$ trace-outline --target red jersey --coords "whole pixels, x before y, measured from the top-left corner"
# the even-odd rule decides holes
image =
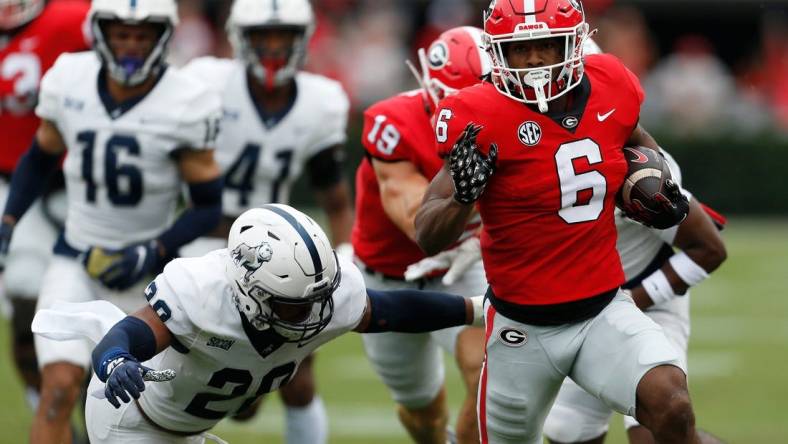
[[[564,113],[542,114],[498,92],[493,84],[486,83],[467,88],[441,102],[438,111],[435,130],[439,153],[445,156],[468,122],[484,125],[477,139],[485,153],[492,142],[497,143],[499,151],[496,170],[478,202],[483,224],[481,240],[483,259],[488,280],[496,297],[506,302],[525,305],[546,305],[582,300],[613,290],[625,281],[616,246],[617,235],[614,220],[614,196],[622,184],[627,168],[622,148],[637,124],[644,94],[636,77],[615,57],[608,55],[594,55],[585,57],[585,77],[571,94],[570,110]]]
[[[39,84],[44,73],[50,68],[61,53],[81,51],[89,48],[89,32],[86,19],[90,6],[89,2],[77,0],[56,0],[48,3],[38,17],[12,36],[9,42],[0,49],[0,133],[2,137],[0,152],[0,173],[11,173],[21,155],[29,148],[39,124],[39,120],[34,113]]]
[[[356,217],[352,233],[352,241],[355,255],[366,265],[378,272],[397,277],[403,276],[407,266],[424,258],[422,250],[393,223],[383,209],[378,183],[370,158],[374,158],[386,162],[408,161],[415,165],[423,176],[430,180],[441,168],[444,162],[434,152],[434,136],[430,121],[430,115],[426,109],[421,90],[396,95],[377,103],[365,110],[362,143],[367,154],[356,172]]]

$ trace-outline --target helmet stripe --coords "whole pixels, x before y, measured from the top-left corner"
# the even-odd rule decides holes
[[[322,279],[322,272],[323,266],[317,248],[309,234],[300,222],[299,222],[290,214],[281,208],[274,205],[264,205],[261,207],[275,213],[284,219],[293,227],[303,240],[310,254],[316,274],[315,279],[316,284]]]
[[[132,10],[136,9],[137,5],[137,0],[130,0],[130,7]]]
[[[536,23],[536,9],[535,0],[524,0],[524,4],[525,24],[531,24]]]

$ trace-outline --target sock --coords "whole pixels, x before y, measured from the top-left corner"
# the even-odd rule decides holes
[[[323,402],[319,396],[315,396],[310,404],[304,407],[295,407],[285,406],[286,414],[286,423],[285,442],[288,444],[323,444],[327,443],[328,433],[328,425],[327,414]]]

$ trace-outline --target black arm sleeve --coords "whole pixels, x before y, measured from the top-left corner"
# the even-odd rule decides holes
[[[342,180],[343,152],[339,146],[332,146],[323,150],[311,157],[307,163],[307,170],[310,183],[313,188],[321,189],[325,189],[337,184]]]
[[[382,291],[367,289],[370,302],[371,319],[368,327],[364,333],[388,332],[423,333],[466,324],[466,307],[465,298],[458,296],[444,293],[414,290],[404,290]]]
[[[45,191],[48,179],[57,168],[59,163],[60,155],[53,155],[43,151],[35,139],[30,148],[21,158],[12,176],[6,204],[3,214],[11,215],[18,221],[41,194]]]
[[[94,349],[92,353],[92,362],[95,373],[102,381],[106,381],[106,364],[113,359],[120,357],[132,358],[142,363],[156,355],[156,345],[155,336],[151,328],[141,319],[129,315],[112,327],[109,331]]]

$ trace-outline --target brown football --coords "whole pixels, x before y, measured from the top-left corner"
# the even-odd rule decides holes
[[[665,182],[672,178],[669,167],[664,157],[653,149],[641,146],[628,146],[623,148],[627,162],[628,170],[623,184],[616,196],[617,206],[626,212],[632,210],[634,202],[639,202],[643,209],[656,214],[664,211],[662,206],[655,197],[658,193],[665,194]]]

